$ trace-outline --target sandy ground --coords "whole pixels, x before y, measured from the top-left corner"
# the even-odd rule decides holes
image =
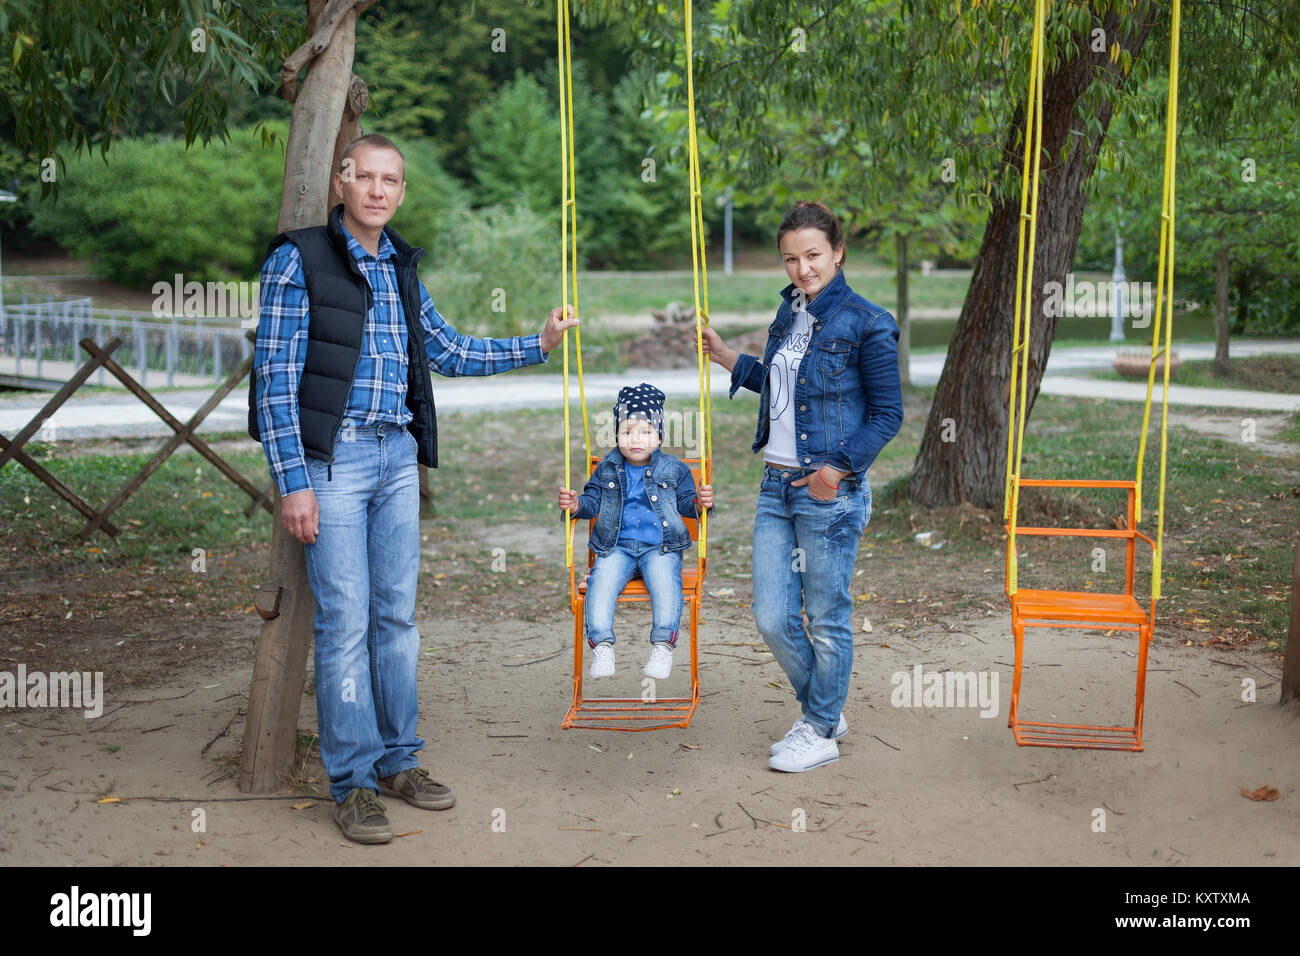
[[[0,865],[163,864],[671,864],[675,863],[1268,865],[1300,863],[1300,823],[1294,810],[1300,766],[1300,706],[1276,706],[1278,684],[1269,659],[1155,643],[1152,647],[1144,754],[1016,748],[1007,726],[1012,654],[1007,614],[1000,609],[913,634],[860,633],[840,761],[806,774],[786,775],[766,769],[768,743],[783,734],[798,711],[782,675],[734,598],[707,602],[700,626],[703,703],[690,729],[637,734],[561,730],[571,671],[571,624],[563,616],[543,625],[506,620],[496,625],[423,618],[420,681],[424,765],[458,794],[457,807],[435,814],[386,797],[397,838],[387,846],[363,847],[342,840],[326,800],[286,796],[249,799],[237,791],[227,758],[240,747],[251,662],[185,671],[169,686],[124,695],[107,686],[104,716],[92,721],[71,710],[12,710],[0,717]],[[1132,706],[1133,640],[1044,630],[1033,636],[1022,701],[1025,718],[1121,722]],[[894,707],[892,676],[918,665],[929,671],[985,671],[998,676],[997,716],[983,719],[975,708]],[[619,672],[604,691],[638,694],[649,615],[634,608],[620,617]],[[684,651],[661,695],[680,693],[688,678]],[[1275,802],[1255,802],[1240,795],[1265,784],[1281,791]],[[306,696],[299,727],[316,727],[314,697]],[[1242,702],[1243,677],[1256,681],[1258,703]],[[325,779],[314,752],[304,773]],[[206,757],[199,751],[225,729]]]

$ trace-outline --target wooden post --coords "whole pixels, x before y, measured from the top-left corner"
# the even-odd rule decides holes
[[[306,677],[306,664],[313,631],[314,599],[307,579],[304,546],[285,530],[281,520],[280,496],[277,491],[274,496],[270,580],[259,589],[254,604],[264,621],[250,688],[238,787],[245,792],[267,792],[282,787],[281,773],[293,761],[299,709]]]
[[[1293,564],[1292,580],[1291,609],[1287,640],[1282,671],[1280,704],[1285,704],[1291,699],[1300,683],[1300,546],[1298,546]]]
[[[419,473],[419,492],[421,512],[421,517],[427,517],[435,514],[433,497],[429,481],[429,469],[421,463],[418,467]]]
[[[330,202],[336,145],[347,107],[363,107],[362,92],[351,83],[356,19],[375,0],[308,0],[308,42],[287,59],[282,71],[282,96],[295,104],[286,145],[286,168],[276,232],[325,224]],[[240,791],[258,793],[281,788],[281,774],[293,760],[299,708],[306,677],[306,663],[313,633],[314,601],[307,578],[304,547],[283,528],[278,492],[275,496],[269,582],[261,586],[254,602],[263,621],[249,696],[239,780]],[[301,92],[296,92],[296,73],[309,63]]]

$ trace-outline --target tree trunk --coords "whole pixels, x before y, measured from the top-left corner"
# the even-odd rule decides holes
[[[313,631],[314,601],[306,573],[304,546],[284,529],[281,519],[279,494],[275,496],[269,582],[260,588],[256,607],[264,619],[250,688],[239,780],[240,791],[259,793],[282,787],[281,773],[291,765],[295,751],[297,724]],[[337,137],[357,121],[345,115],[355,42],[356,10],[344,14],[328,45],[310,64],[295,103],[286,144],[285,176],[276,232],[326,223]],[[308,33],[314,33],[326,5],[325,0],[308,0]]]
[[[968,293],[955,329],[907,492],[917,504],[932,506],[969,502],[981,508],[1000,508],[1003,504],[1014,302],[1018,253],[1019,195],[997,202],[991,211]],[[1074,38],[1080,51],[1044,77],[1041,183],[1039,189],[1034,288],[1029,291],[1034,316],[1029,349],[1027,416],[1037,395],[1055,331],[1056,317],[1043,315],[1044,284],[1050,281],[1064,282],[1074,258],[1085,202],[1085,187],[1112,116],[1112,107],[1100,97],[1095,115],[1102,132],[1093,136],[1074,111],[1092,82],[1121,86],[1124,76],[1106,53],[1090,53],[1087,34]],[[1149,33],[1154,10],[1146,4],[1131,36],[1118,32],[1119,14],[1110,13],[1098,24],[1136,59]],[[1005,145],[1003,163],[1019,171],[1023,163],[1024,107],[1015,114]],[[1062,149],[1068,146],[1068,157],[1061,161]]]
[[[1245,273],[1239,275],[1236,284],[1238,296],[1237,317],[1235,332],[1239,335],[1245,335],[1248,317],[1248,299],[1251,289],[1251,280]]]
[[[330,205],[335,141],[347,102],[355,44],[356,11],[350,9],[340,21],[328,46],[311,61],[301,88],[295,100],[286,145],[285,176],[277,227],[279,231],[324,224]],[[325,0],[308,0],[308,31],[313,34],[318,19],[325,6]]]
[[[910,386],[910,336],[908,270],[908,236],[900,233],[897,237],[897,262],[896,267],[897,303],[896,318],[899,330],[898,352],[901,384],[905,386]]]
[[[1215,331],[1215,355],[1213,373],[1216,377],[1226,378],[1230,375],[1229,360],[1229,324],[1228,303],[1229,281],[1229,254],[1226,244],[1218,246],[1215,255],[1216,291]]]

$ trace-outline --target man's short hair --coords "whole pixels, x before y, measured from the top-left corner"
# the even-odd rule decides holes
[[[400,149],[388,138],[380,134],[373,133],[361,136],[350,142],[346,147],[340,159],[340,168],[336,171],[341,173],[345,170],[347,162],[358,148],[368,147],[388,149],[396,152],[402,161],[403,182],[405,178],[405,169],[406,165],[405,158]]]

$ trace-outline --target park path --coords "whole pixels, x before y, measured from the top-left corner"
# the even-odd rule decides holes
[[[562,376],[533,374],[475,378],[439,378],[435,383],[436,402],[439,413],[562,407],[563,399]],[[133,395],[100,392],[71,398],[53,417],[55,440],[163,436],[172,432]],[[1110,367],[1116,347],[1100,345],[1053,349],[1042,386],[1042,393],[1138,402],[1145,401],[1145,383],[1089,378],[1075,373]],[[588,374],[584,378],[588,406],[603,407],[613,402],[622,386],[640,381],[652,381],[671,398],[692,398],[698,394],[698,372],[694,368],[675,370],[630,369],[623,374]],[[1170,404],[1287,413],[1300,408],[1300,385],[1297,381],[1295,394],[1170,385]],[[47,393],[28,393],[0,399],[0,434],[11,435],[21,430],[49,398]],[[245,429],[247,417],[247,392],[243,386],[222,402],[197,430],[202,434]],[[157,399],[182,422],[187,421],[210,395],[210,389],[181,389],[157,392]],[[1233,342],[1233,358],[1273,354],[1300,354],[1300,340]],[[913,385],[937,384],[946,353],[913,354],[910,364]],[[1213,358],[1213,343],[1179,344],[1178,353],[1185,360]],[[725,398],[730,378],[715,366],[711,383],[713,395]],[[570,376],[571,401],[577,405],[577,378]]]

